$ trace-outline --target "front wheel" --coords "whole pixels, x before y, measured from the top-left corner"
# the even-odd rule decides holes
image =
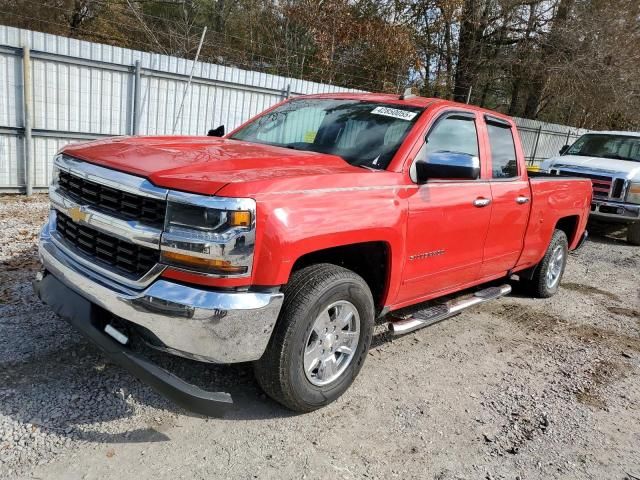
[[[531,279],[526,281],[529,292],[535,297],[540,298],[548,298],[557,293],[565,268],[568,255],[568,242],[566,234],[560,230],[555,230],[544,257],[536,267]]]
[[[374,304],[370,290],[365,281],[354,272],[332,264],[316,264],[295,272],[283,291],[285,298],[281,313],[269,344],[263,357],[255,363],[256,378],[263,389],[270,397],[292,410],[300,412],[308,412],[329,404],[343,394],[352,383],[362,367],[371,342],[374,318]]]

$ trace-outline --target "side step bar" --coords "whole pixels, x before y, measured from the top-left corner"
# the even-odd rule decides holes
[[[444,303],[434,305],[407,315],[397,316],[389,322],[389,330],[394,335],[402,335],[439,322],[475,305],[489,301],[509,294],[512,290],[510,285],[506,284],[498,287],[490,287],[479,291],[470,296],[454,299]],[[389,315],[394,317],[393,312]]]

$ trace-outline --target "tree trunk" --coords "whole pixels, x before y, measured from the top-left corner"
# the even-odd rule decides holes
[[[481,13],[481,0],[464,0],[462,15],[462,19],[460,26],[458,57],[454,83],[454,101],[465,102],[474,83],[477,79],[478,72],[482,57],[484,37],[484,31],[486,27],[490,10],[492,0],[484,0],[484,7]]]
[[[550,61],[553,55],[557,50],[562,48],[562,31],[567,24],[568,19],[574,0],[560,0],[556,14],[547,39],[542,46],[538,69],[531,78],[531,82],[524,109],[524,116],[528,118],[536,118],[539,110],[540,104],[549,76],[548,70]]]

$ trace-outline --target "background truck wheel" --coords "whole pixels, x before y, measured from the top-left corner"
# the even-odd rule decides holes
[[[532,278],[526,281],[526,285],[527,289],[531,295],[537,298],[548,298],[554,295],[558,290],[565,269],[568,253],[568,241],[565,233],[560,230],[555,230],[544,257],[535,269]]]
[[[284,288],[284,304],[268,347],[262,358],[255,363],[256,378],[263,389],[270,397],[292,410],[300,412],[308,412],[329,404],[343,394],[352,383],[362,367],[371,342],[374,319],[374,304],[371,292],[365,281],[352,271],[330,264],[317,264],[302,269],[294,273],[290,281]]]
[[[640,222],[635,222],[628,225],[627,232],[627,242],[633,245],[640,246]]]

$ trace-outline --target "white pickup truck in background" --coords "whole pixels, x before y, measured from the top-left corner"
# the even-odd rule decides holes
[[[571,146],[565,145],[560,152],[560,156],[545,160],[541,166],[541,170],[551,174],[577,176],[591,178],[593,185],[593,198],[591,208],[591,216],[601,221],[624,223],[628,225],[627,234],[628,243],[640,246],[640,133],[628,132],[590,132],[582,136]]]

